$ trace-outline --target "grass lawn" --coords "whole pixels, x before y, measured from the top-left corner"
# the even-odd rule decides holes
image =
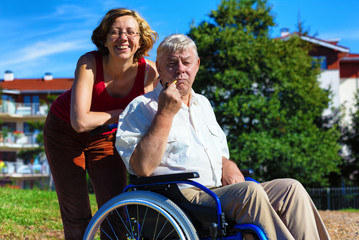
[[[29,190],[16,189],[5,187],[0,187],[0,240],[27,239],[64,239],[61,219],[56,192],[52,191],[39,190],[35,189]],[[92,208],[94,213],[97,209],[94,195],[90,195],[90,199]]]

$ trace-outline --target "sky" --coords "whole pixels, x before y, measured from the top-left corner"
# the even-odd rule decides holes
[[[155,62],[156,56],[155,51],[159,43],[168,35],[175,33],[181,33],[185,34],[189,32],[191,23],[198,25],[203,21],[210,21],[209,15],[212,10],[216,10],[221,0],[94,0],[6,0],[0,0],[0,79],[4,79],[5,70],[12,70],[16,79],[41,78],[48,72],[52,73],[55,78],[73,78],[78,57],[89,51],[95,50],[95,46],[91,41],[92,33],[108,10],[119,7],[129,8],[138,11],[141,15],[159,35],[159,39],[150,53],[149,59]],[[359,18],[357,13],[359,8],[359,0],[267,0],[272,7],[272,12],[276,26],[272,28],[270,33],[272,37],[279,37],[281,28],[289,28],[290,32],[295,31],[299,19],[304,23],[304,27],[309,30],[309,34],[324,40],[340,39],[339,45],[349,48],[351,53],[359,53]]]

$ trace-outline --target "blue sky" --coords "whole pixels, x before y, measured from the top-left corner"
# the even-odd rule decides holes
[[[112,8],[125,7],[137,10],[149,23],[154,30],[158,32],[160,38],[150,55],[149,59],[155,61],[155,51],[160,41],[166,36],[173,33],[188,33],[192,20],[196,25],[205,20],[209,20],[208,15],[210,11],[216,9],[221,0],[173,0],[169,1],[159,0],[128,0],[124,1],[116,0],[21,0],[0,1],[0,79],[3,79],[3,75],[6,70],[12,70],[16,78],[42,78],[45,72],[51,72],[55,78],[66,77],[73,77],[77,60],[83,53],[96,49],[91,41],[91,34],[105,13]],[[273,7],[272,11],[275,15],[276,26],[270,31],[273,37],[279,36],[281,28],[287,27],[292,31],[296,30],[296,24],[299,18],[303,21],[305,26],[310,29],[310,33],[321,39],[340,39],[339,45],[349,47],[351,53],[359,53],[359,18],[357,12],[359,8],[359,0],[268,0]]]

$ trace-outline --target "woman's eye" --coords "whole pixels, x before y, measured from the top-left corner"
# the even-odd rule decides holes
[[[118,30],[113,30],[109,33],[112,35],[118,35],[119,30],[118,32]]]

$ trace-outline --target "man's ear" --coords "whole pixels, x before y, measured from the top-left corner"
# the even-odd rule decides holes
[[[200,58],[198,56],[197,65],[197,72],[198,72],[200,65]]]
[[[156,59],[156,68],[159,75],[161,75],[160,65]]]

